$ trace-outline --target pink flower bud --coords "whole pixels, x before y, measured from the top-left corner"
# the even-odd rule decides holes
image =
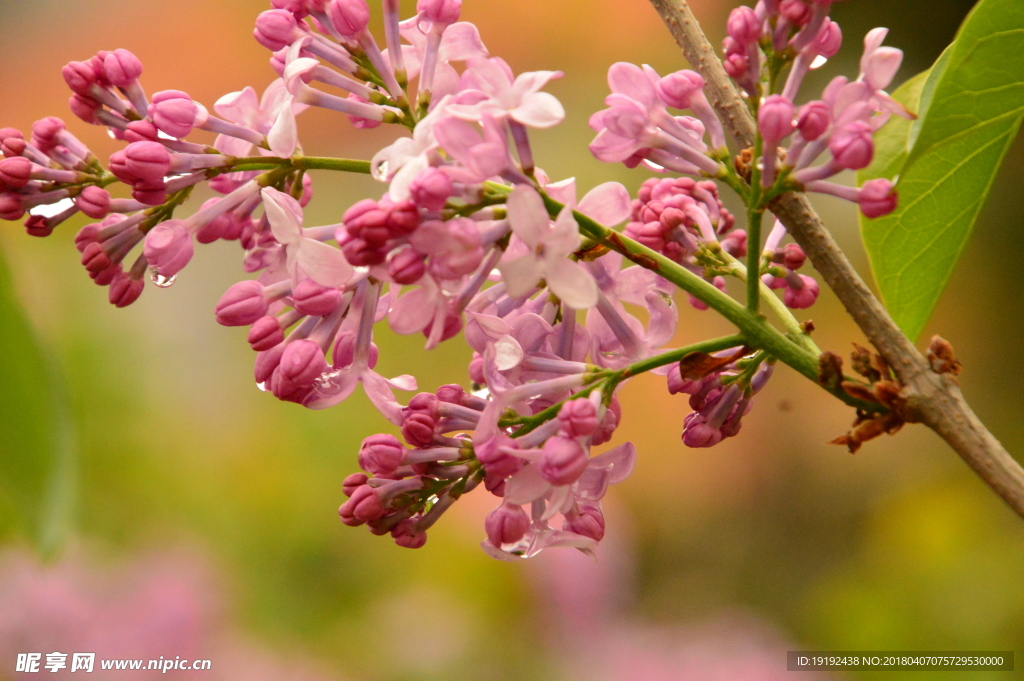
[[[682,438],[684,444],[689,447],[694,448],[708,448],[716,445],[722,440],[723,436],[721,430],[717,428],[713,428],[708,425],[701,419],[695,419],[685,428]]]
[[[873,135],[870,125],[863,121],[854,121],[841,129],[834,134],[830,142],[830,150],[835,161],[844,168],[852,170],[860,170],[870,165],[874,154]]]
[[[805,25],[810,21],[812,14],[812,10],[809,4],[803,0],[782,0],[779,9],[782,16],[793,25],[801,27]]]
[[[18,156],[19,157],[6,158],[0,162],[0,181],[12,188],[19,189],[25,187],[31,179],[31,175],[33,168],[33,164],[29,159]]]
[[[553,485],[559,486],[571,484],[577,480],[582,475],[588,464],[587,453],[576,440],[561,436],[556,436],[551,438],[544,444],[542,457],[539,463],[540,471],[543,478]]]
[[[789,99],[781,95],[771,95],[765,99],[759,110],[758,120],[759,124],[759,129],[764,139],[765,144],[773,147],[777,145],[794,131],[794,106]]]
[[[103,108],[97,101],[75,94],[69,99],[69,107],[73,114],[81,120],[89,124],[100,124],[96,117],[96,113]]]
[[[151,206],[158,206],[166,202],[168,194],[166,184],[161,180],[151,181],[141,179],[132,184],[132,197],[136,200],[144,204]]]
[[[613,396],[611,402],[599,427],[592,436],[591,443],[592,446],[599,446],[611,440],[621,420],[622,413],[620,404],[618,398]]]
[[[52,234],[54,227],[44,216],[38,215],[30,215],[26,220],[24,224],[27,235],[35,237],[46,237]]]
[[[260,44],[275,52],[288,47],[294,42],[296,33],[299,29],[297,20],[294,14],[284,9],[275,9],[262,12],[257,18],[256,25],[253,35]]]
[[[128,169],[126,156],[124,150],[119,150],[111,155],[109,160],[108,167],[109,171],[121,181],[132,185],[140,179],[132,172]]]
[[[416,205],[410,201],[404,201],[391,207],[388,211],[387,225],[393,236],[402,236],[410,234],[418,227],[420,222],[419,213]]]
[[[558,415],[562,433],[570,438],[585,437],[589,436],[595,432],[599,425],[597,409],[590,400],[581,398],[568,401],[563,406]]]
[[[108,297],[109,302],[119,308],[125,307],[135,302],[141,295],[144,289],[144,281],[140,279],[135,279],[125,274],[118,268],[113,280],[110,283]]]
[[[364,522],[378,519],[385,514],[385,510],[376,491],[368,485],[364,485],[354,490],[350,499],[342,505],[342,509],[346,509],[350,515],[360,521]],[[343,517],[347,514],[342,510]]]
[[[597,541],[601,541],[605,534],[605,519],[600,509],[595,506],[586,505],[580,508],[578,514],[567,516],[562,529],[583,536],[588,537]]]
[[[75,201],[78,208],[87,216],[94,219],[103,219],[109,214],[111,198],[108,191],[102,188],[95,186],[89,186],[84,188]]]
[[[485,520],[485,529],[488,539],[497,548],[507,544],[513,544],[523,539],[530,526],[530,518],[521,507],[504,503],[492,511]]]
[[[129,172],[141,180],[152,182],[162,181],[169,171],[171,163],[171,156],[169,151],[161,144],[157,142],[142,141],[129,144],[124,151],[125,164]]]
[[[254,322],[248,335],[247,340],[253,350],[259,352],[265,351],[270,349],[284,341],[284,331],[281,327],[276,317],[270,316],[263,316]]]
[[[843,38],[841,28],[836,22],[826,19],[815,40],[812,44],[812,48],[815,53],[829,59],[836,55],[839,51],[842,45]]]
[[[66,83],[73,92],[80,95],[88,96],[91,88],[97,81],[97,74],[92,65],[86,62],[76,61],[71,61],[62,68],[62,74]]]
[[[187,265],[193,256],[194,248],[191,235],[183,220],[168,220],[157,225],[146,236],[144,246],[144,254],[150,265],[156,268],[159,274],[165,277],[173,277]]]
[[[399,467],[405,454],[405,449],[396,437],[386,434],[377,434],[364,439],[359,452],[358,459],[360,468],[372,474],[385,475],[390,475]]]
[[[335,310],[341,302],[342,296],[341,291],[336,288],[324,287],[309,278],[299,283],[295,288],[292,295],[295,309],[303,315],[318,316],[326,316]]]
[[[107,54],[103,61],[106,78],[113,85],[120,88],[125,88],[129,86],[141,76],[143,69],[141,62],[133,53],[125,49],[121,48]]]
[[[171,90],[157,93],[153,96],[149,111],[149,115],[156,127],[166,134],[176,138],[184,138],[190,133],[195,125],[202,122],[197,120],[200,114],[198,105],[184,92]]]
[[[798,275],[803,284],[802,288],[798,289],[787,287],[784,296],[784,301],[787,307],[794,309],[806,309],[814,305],[819,295],[820,291],[818,283],[811,277],[804,275]]]
[[[784,258],[784,263],[787,268],[794,271],[799,270],[805,263],[806,259],[806,255],[801,247],[798,244],[792,243],[786,245],[783,250]]]
[[[831,123],[830,107],[824,102],[819,100],[810,102],[804,105],[800,110],[797,127],[806,141],[814,141],[820,138],[828,129]]]
[[[749,69],[749,61],[746,56],[738,54],[731,54],[723,61],[723,65],[728,75],[735,80],[740,80],[746,75]]]
[[[354,473],[345,478],[343,482],[343,492],[346,497],[351,497],[357,488],[366,484],[368,477],[362,473]]]
[[[341,335],[336,341],[333,349],[332,358],[333,366],[337,368],[343,368],[349,366],[354,362],[355,356],[355,346],[356,338],[354,333],[347,333]],[[379,350],[375,343],[371,343],[368,351],[367,364],[370,369],[375,367],[379,358]]]
[[[455,23],[459,20],[462,2],[462,0],[418,0],[417,5],[417,11],[420,16],[432,22],[446,26]]]
[[[412,412],[405,415],[401,429],[403,436],[410,445],[417,447],[426,447],[433,444],[434,432],[436,421],[429,414],[420,412]]]
[[[282,377],[296,386],[305,387],[312,385],[315,380],[325,373],[327,366],[323,353],[319,345],[311,340],[298,340],[290,343],[286,346],[277,371],[281,372]]]
[[[406,411],[408,413],[421,413],[429,415],[434,420],[438,419],[440,415],[440,400],[435,394],[431,393],[422,392],[413,397],[410,401]]]
[[[440,402],[459,405],[461,404],[466,396],[466,392],[459,384],[448,384],[438,388],[435,394]]]
[[[749,44],[758,42],[763,25],[752,8],[745,6],[739,6],[730,13],[727,24],[728,35],[740,43]]]
[[[57,136],[66,129],[64,122],[59,118],[51,116],[39,120],[32,124],[32,143],[45,153],[49,153],[58,143]]]
[[[427,536],[426,532],[417,530],[415,521],[411,519],[406,519],[397,524],[390,532],[397,545],[406,548],[415,549],[422,548],[425,544],[427,540]]]
[[[367,27],[369,20],[369,8],[365,0],[331,0],[327,7],[327,14],[340,34],[348,38],[357,38]]]
[[[898,205],[898,194],[890,181],[885,179],[877,179],[866,182],[862,187],[859,194],[859,203],[862,213],[869,218],[877,218],[892,213]]]
[[[361,238],[354,238],[349,235],[345,235],[339,241],[346,260],[352,265],[358,267],[379,265],[385,262],[388,252],[380,245],[374,245]]]
[[[265,384],[272,376],[279,365],[284,349],[284,345],[278,345],[267,351],[259,353],[254,364],[254,378],[258,384]]]
[[[19,220],[24,216],[25,212],[18,195],[10,193],[0,193],[0,219],[11,221]]]
[[[106,269],[111,266],[111,261],[109,257],[103,250],[100,244],[94,242],[87,245],[82,252],[81,263],[89,273],[98,272]]]
[[[89,244],[98,242],[98,236],[101,229],[106,225],[102,223],[93,223],[83,227],[76,235],[75,240],[76,247],[81,254]],[[119,215],[118,217],[124,218]]]
[[[455,192],[449,176],[438,168],[429,168],[419,173],[410,186],[410,192],[413,202],[421,208],[431,211],[439,211],[444,207],[447,201]]]
[[[396,284],[407,285],[414,284],[422,278],[426,271],[425,257],[409,246],[394,253],[390,258],[387,265],[388,273]]]
[[[265,315],[270,307],[263,293],[265,287],[256,280],[247,280],[232,285],[221,298],[216,307],[216,315],[218,323],[225,326],[243,326],[252,324]]]
[[[703,91],[706,82],[699,74],[691,70],[681,70],[661,78],[656,85],[657,92],[661,98],[667,105],[680,110],[690,108],[691,100],[694,95]]]

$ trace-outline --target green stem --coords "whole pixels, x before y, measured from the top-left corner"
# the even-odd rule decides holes
[[[770,325],[763,316],[753,314],[742,305],[709,282],[661,254],[597,222],[575,210],[574,217],[585,235],[619,253],[635,263],[656,273],[706,303],[738,328],[748,345],[767,352],[817,384],[819,372],[819,356],[797,340],[792,340]],[[853,398],[839,388],[824,388],[846,403],[866,411],[880,411],[882,407]],[[550,215],[557,216],[564,205],[542,194],[545,203]]]
[[[763,220],[763,211],[754,209],[748,209],[748,232],[746,277],[747,281],[747,307],[754,314],[758,313],[760,297],[761,233],[761,228]]]
[[[705,341],[657,355],[628,366],[618,372],[621,381],[648,371],[681,361],[685,357],[693,353],[710,353],[738,347],[744,345],[746,341],[742,334],[736,334],[722,338]]]
[[[371,166],[369,161],[340,158],[322,157],[293,157],[290,162],[296,169],[315,170],[330,170],[366,174],[370,174],[371,170]]]

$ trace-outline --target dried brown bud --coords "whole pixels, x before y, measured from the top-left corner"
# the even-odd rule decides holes
[[[869,350],[853,342],[854,350],[851,354],[851,365],[854,371],[868,379],[869,382],[873,383],[879,380],[881,376],[877,369],[872,366],[873,353]]]
[[[843,379],[843,360],[839,355],[830,351],[824,351],[819,358],[819,375],[818,379],[820,384],[830,390],[834,390],[839,387]]]
[[[803,333],[809,336],[816,330],[813,320],[808,320],[801,323],[801,329]]]
[[[877,402],[875,395],[870,387],[858,382],[850,381],[843,381],[840,386],[847,394],[856,399],[866,402],[872,403]]]
[[[962,365],[959,359],[955,356],[953,348],[949,342],[935,334],[931,340],[928,351],[927,356],[930,365],[933,371],[940,374],[949,374],[954,378],[959,375],[962,369]]]
[[[717,357],[701,352],[693,352],[683,357],[679,364],[681,378],[689,380],[699,380],[713,373],[722,369],[745,356],[751,352],[751,348],[744,346],[731,355],[723,357]]]

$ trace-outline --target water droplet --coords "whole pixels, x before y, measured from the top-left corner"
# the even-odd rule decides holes
[[[159,273],[156,268],[150,268],[151,281],[158,287],[163,288],[167,288],[173,285],[176,280],[176,276],[167,277]]]
[[[818,55],[814,60],[810,68],[811,70],[817,69],[823,66],[827,63],[828,59],[822,55]]]
[[[260,382],[256,384],[256,385],[259,390],[265,392],[267,391],[267,387],[266,382]]]
[[[388,177],[389,163],[385,160],[380,163],[377,167],[378,173],[380,177],[384,178]]]

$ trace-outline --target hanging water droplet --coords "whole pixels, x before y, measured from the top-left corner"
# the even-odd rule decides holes
[[[266,392],[267,390],[266,382],[260,382],[256,384],[257,388],[261,391]]]
[[[159,273],[156,268],[151,268],[150,271],[151,280],[156,287],[167,288],[173,285],[176,280],[176,276],[167,277]]]
[[[378,172],[380,177],[384,178],[388,177],[389,163],[385,160],[380,163],[377,167]]]

